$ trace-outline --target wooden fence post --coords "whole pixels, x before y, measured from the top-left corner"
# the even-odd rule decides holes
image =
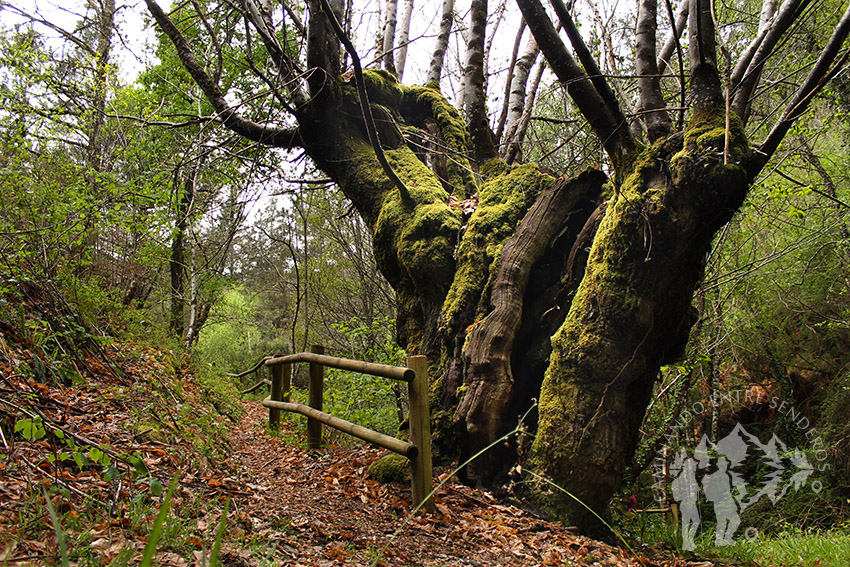
[[[291,387],[292,365],[291,363],[284,363],[282,366],[282,401],[289,402],[290,400]]]
[[[270,399],[274,401],[282,401],[282,368],[280,364],[275,365],[270,367],[271,377],[271,386]],[[271,408],[269,410],[269,428],[276,431],[280,428],[280,419],[281,409]]]
[[[425,499],[433,488],[430,423],[429,396],[429,381],[427,367],[427,360],[425,356],[409,356],[407,360],[407,366],[415,371],[415,378],[408,384],[409,398],[409,408],[410,442],[416,445],[418,449],[418,455],[411,460],[413,502],[414,506],[424,501],[423,507],[429,512],[434,512],[434,503],[432,498]]]
[[[309,393],[308,405],[313,408],[319,411],[323,411],[323,383],[324,367],[322,364],[310,362]],[[317,449],[321,447],[322,433],[322,423],[312,418],[308,418],[307,427],[307,445],[308,449]],[[319,345],[313,345],[310,351],[316,354],[324,354],[324,347]]]

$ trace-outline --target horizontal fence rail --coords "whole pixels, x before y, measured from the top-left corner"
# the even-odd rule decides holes
[[[327,425],[356,437],[412,459],[418,455],[418,447],[413,444],[353,423],[348,421],[320,411],[303,404],[266,399],[262,402],[264,406],[300,414],[319,421]]]
[[[306,362],[316,363],[324,366],[392,379],[410,383],[414,378],[415,374],[414,369],[333,357],[313,352],[303,352],[297,354],[269,357],[263,362],[267,366],[274,366],[285,363]]]
[[[324,424],[404,456],[410,460],[412,492],[414,505],[422,505],[429,513],[434,511],[433,498],[428,498],[433,484],[432,460],[430,442],[430,413],[428,405],[428,385],[427,362],[425,356],[411,356],[407,358],[408,368],[334,357],[325,355],[323,346],[313,345],[312,351],[286,355],[279,354],[263,357],[252,369],[229,376],[240,377],[255,372],[258,378],[262,367],[268,367],[272,380],[262,379],[241,393],[250,393],[267,384],[270,386],[270,395],[262,401],[263,406],[269,408],[269,427],[279,430],[281,410],[307,416],[307,447],[313,450],[321,446],[322,428]],[[324,367],[329,367],[401,381],[408,383],[410,442],[404,441],[367,428],[323,412]],[[290,402],[292,363],[307,362],[310,366],[308,405]]]

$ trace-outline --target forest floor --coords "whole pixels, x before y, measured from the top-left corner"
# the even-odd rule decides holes
[[[334,447],[305,451],[301,417],[284,418],[280,433],[267,430],[267,411],[256,401],[241,401],[229,380],[188,363],[179,354],[142,345],[85,339],[71,342],[39,331],[59,327],[63,321],[48,315],[35,294],[28,295],[28,320],[0,320],[0,566],[63,564],[63,540],[69,565],[139,565],[150,537],[156,542],[154,565],[180,566],[207,565],[218,534],[223,534],[218,564],[235,567],[270,565],[336,566],[341,565],[504,566],[568,565],[694,567],[712,564],[684,560],[665,550],[638,549],[638,558],[626,549],[583,537],[563,525],[545,520],[513,503],[447,480],[436,494],[436,513],[410,515],[410,487],[402,483],[380,484],[368,478],[367,467],[383,453],[364,446]],[[155,539],[157,519],[168,485],[176,487],[159,541]]]
[[[660,559],[637,558],[622,549],[580,535],[558,523],[547,521],[511,503],[497,501],[489,493],[471,489],[450,479],[435,494],[435,514],[410,514],[410,486],[395,483],[381,484],[367,478],[367,467],[384,453],[380,450],[363,447],[331,448],[308,452],[284,440],[293,438],[292,422],[284,421],[284,435],[270,437],[265,429],[266,410],[256,402],[244,402],[246,412],[239,427],[233,431],[233,463],[244,486],[251,486],[251,493],[234,499],[234,503],[252,520],[251,528],[277,546],[279,564],[330,566],[334,565],[513,566],[564,565],[634,566],[655,565],[668,567],[712,565],[672,558]],[[445,480],[445,473],[436,480]]]

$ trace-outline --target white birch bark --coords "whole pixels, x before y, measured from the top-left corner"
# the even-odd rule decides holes
[[[387,0],[386,5],[385,23],[383,30],[383,35],[382,56],[384,68],[391,73],[396,74],[394,59],[394,45],[396,32],[397,16],[397,0]]]
[[[414,0],[402,0],[403,2],[401,19],[399,23],[399,36],[398,47],[395,60],[395,68],[399,81],[402,81],[407,55],[407,51],[410,35],[410,27],[413,8]]]
[[[426,81],[426,83],[434,83],[439,85],[443,67],[445,54],[447,50],[452,27],[454,22],[454,0],[443,0],[440,26]]]
[[[508,112],[505,125],[505,138],[506,143],[503,147],[502,154],[503,159],[507,156],[511,148],[517,141],[516,136],[522,115],[525,108],[527,95],[526,88],[530,72],[539,54],[539,47],[532,34],[529,38],[522,55],[518,58],[511,81],[511,86],[508,104]]]

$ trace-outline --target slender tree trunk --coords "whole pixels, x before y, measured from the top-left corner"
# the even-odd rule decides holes
[[[467,45],[467,57],[464,73],[464,101],[474,154],[474,162],[479,165],[496,156],[495,143],[487,118],[484,66],[484,51],[487,14],[487,0],[473,0],[470,12],[470,26],[469,39]]]
[[[403,6],[400,24],[398,47],[395,62],[395,68],[400,82],[403,76],[407,56],[408,44],[410,40],[410,30],[411,18],[414,4],[414,0],[403,0]]]
[[[516,69],[511,79],[511,86],[503,148],[502,149],[502,157],[508,163],[512,163],[519,152],[519,147],[525,132],[522,119],[527,110],[533,109],[533,102],[536,96],[537,85],[542,74],[542,67],[536,76],[530,93],[526,92],[529,73],[539,54],[539,47],[531,35],[522,56],[517,61]]]
[[[387,0],[385,7],[385,21],[383,29],[383,38],[382,51],[383,65],[385,69],[395,75],[398,74],[395,66],[394,55],[394,48],[397,20],[397,0]]]
[[[524,19],[522,20],[516,34],[507,71],[508,78],[505,84],[504,99],[494,135],[495,139],[497,143],[503,143],[503,135],[508,115],[512,88],[513,76],[514,76],[522,38],[526,27]]]
[[[454,21],[454,0],[443,0],[441,17],[439,31],[432,57],[427,78],[426,83],[435,85],[439,87],[444,61],[445,54],[448,48],[450,34]]]
[[[187,350],[190,350],[195,341],[198,334],[199,324],[199,292],[196,255],[196,248],[194,244],[190,244],[189,249],[190,260],[188,274],[189,272],[189,310],[187,330],[184,345]]]

